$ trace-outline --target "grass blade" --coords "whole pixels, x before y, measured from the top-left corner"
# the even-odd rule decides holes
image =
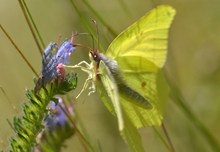
[[[38,75],[36,71],[27,59],[22,52],[15,43],[6,31],[2,26],[1,24],[0,26],[1,30],[2,30],[12,44],[20,55],[25,62],[35,75],[37,78],[38,76]]]
[[[220,150],[220,146],[218,142],[205,126],[196,116],[191,109],[190,106],[187,105],[187,102],[182,95],[179,89],[167,78],[169,84],[171,89],[173,92],[171,93],[171,97],[173,100],[176,105],[177,103],[178,108],[180,108],[185,115],[195,126],[201,134],[202,134],[213,150],[214,151],[219,152]]]
[[[117,32],[112,29],[106,22],[98,13],[94,8],[93,10],[93,8],[87,0],[83,0],[84,3],[91,11],[99,20],[108,30],[113,37],[116,37],[117,36]]]
[[[40,45],[36,35],[30,21],[27,14],[25,10],[25,8],[22,2],[22,0],[18,0],[19,3],[21,8],[26,21],[29,27],[34,39],[37,46],[40,54],[42,55],[43,51],[43,50]]]
[[[23,3],[29,17],[31,22],[32,22],[34,28],[38,36],[42,46],[43,46],[44,49],[46,46],[43,40],[43,38],[42,38],[40,33],[35,23],[29,10],[26,4],[25,0],[23,0]]]

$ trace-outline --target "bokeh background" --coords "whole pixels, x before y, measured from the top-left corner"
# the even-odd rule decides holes
[[[168,102],[164,109],[164,122],[176,151],[181,152],[189,151],[193,152],[198,151],[218,151],[220,140],[220,30],[220,1],[216,0],[156,0],[152,1],[148,0],[118,0],[104,1],[94,0],[88,2],[92,7],[117,34],[130,25],[139,18],[145,14],[151,9],[161,4],[168,4],[172,6],[177,10],[177,14],[171,28],[169,36],[169,46],[167,62],[163,70],[170,86]],[[1,142],[0,149],[5,149],[8,145],[8,138],[14,133],[5,119],[12,120],[13,116],[21,114],[21,104],[26,101],[25,92],[25,88],[33,88],[33,73],[1,30],[0,32],[0,85],[6,91],[7,97],[0,91],[0,138]],[[46,45],[51,41],[56,42],[59,35],[62,35],[62,40],[69,38],[72,32],[88,32],[88,31],[69,0],[26,1],[26,2]],[[90,137],[95,144],[100,144],[102,151],[107,152],[128,151],[128,148],[119,135],[117,128],[117,121],[107,110],[101,101],[98,94],[93,94],[89,98],[85,92],[77,103],[76,108],[78,114]],[[39,74],[41,70],[41,56],[39,52],[17,1],[0,0],[0,23],[7,31],[21,50]],[[99,21],[97,16],[85,5],[84,1],[76,1],[77,7],[83,15],[85,20],[94,28],[91,19],[96,19],[99,26],[99,34],[101,43],[105,49],[115,37],[109,33],[108,28]],[[159,152],[167,150],[158,136],[151,127],[140,130],[146,151]],[[74,137],[67,141],[65,151],[84,151],[78,139],[75,135]],[[74,64],[82,60],[88,61],[88,52],[84,51],[79,51],[74,53],[71,59],[71,63]],[[87,75],[83,73],[78,73],[79,79],[78,90],[73,92],[73,96],[79,91]],[[83,40],[87,46],[92,46],[91,39],[85,36]]]

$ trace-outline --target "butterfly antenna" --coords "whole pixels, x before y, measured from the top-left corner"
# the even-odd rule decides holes
[[[77,46],[89,49],[90,50],[92,50],[91,48],[82,44],[74,44],[76,40],[76,37],[79,35],[87,35],[91,36],[92,40],[93,49],[94,49],[94,39],[92,35],[93,34],[87,33],[75,33],[74,35],[73,33],[70,40],[73,45],[73,46]]]
[[[99,38],[99,32],[98,25],[96,21],[97,20],[92,19],[93,24],[94,23],[96,30],[97,41],[98,49],[100,49]]]

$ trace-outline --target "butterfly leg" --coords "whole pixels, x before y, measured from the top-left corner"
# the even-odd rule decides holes
[[[91,78],[87,78],[83,86],[83,87],[80,92],[77,96],[76,99],[82,94],[85,89],[86,91],[86,87],[87,88],[89,84],[92,79]]]
[[[89,86],[90,82],[91,84],[89,88],[90,92],[87,94],[90,95],[96,91],[96,87],[94,81],[95,83],[94,79],[95,79],[94,71],[92,71],[93,67],[92,69],[91,66],[88,68],[81,68],[81,70],[87,73],[88,73],[88,77],[85,82],[86,85],[85,89]]]
[[[82,89],[78,95],[77,94],[76,100],[83,92],[83,91],[87,89],[89,85],[90,85],[89,90],[91,91],[87,94],[90,95],[96,91],[96,87],[94,82],[95,76],[95,72],[93,71],[94,69],[93,65],[86,62],[87,61],[82,61],[80,62],[76,65],[72,66],[66,66],[65,64],[65,67],[72,68],[80,68],[80,69],[88,74],[88,77],[85,82]],[[91,83],[91,85],[89,84]]]
[[[64,67],[71,68],[79,68],[84,69],[85,68],[89,69],[90,68],[90,64],[85,61],[82,61],[77,64],[73,66],[63,65]],[[84,63],[84,67],[83,65]]]
[[[90,94],[95,93],[96,89],[96,87],[94,81],[91,81],[91,87],[89,87],[89,90],[91,90],[88,94],[88,95],[92,95]]]
[[[78,63],[77,66],[81,67],[85,67],[90,68],[90,64],[89,63],[85,61],[82,61]],[[81,66],[84,64],[85,64],[85,66]]]
[[[91,78],[87,78],[83,86],[83,87],[80,92],[77,96],[76,99],[84,92],[82,91],[85,91],[91,82],[91,87],[89,87],[90,92],[87,94],[90,95],[96,91],[96,88],[92,78],[90,77]]]

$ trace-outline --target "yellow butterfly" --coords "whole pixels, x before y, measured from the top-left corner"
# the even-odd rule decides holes
[[[110,45],[105,54],[101,53],[97,50],[91,50],[89,55],[90,55],[91,64],[83,61],[74,66],[68,66],[74,68],[80,68],[89,74],[89,76],[85,83],[83,88],[79,95],[89,86],[91,90],[89,94],[95,92],[96,88],[95,83],[97,80],[101,80],[101,87],[98,87],[102,98],[105,104],[112,113],[117,116],[119,125],[119,130],[127,132],[122,134],[129,140],[129,129],[125,129],[127,124],[135,126],[133,128],[139,128],[147,126],[160,126],[162,122],[162,115],[159,108],[156,81],[158,72],[165,64],[167,52],[168,34],[169,29],[175,15],[175,11],[171,6],[162,5],[151,11],[151,12],[144,16],[117,36]]]
[[[155,99],[157,95],[156,86],[156,74],[163,66],[166,60],[168,37],[168,31],[175,14],[175,10],[169,6],[160,6],[153,10],[148,14],[143,17],[124,31],[112,42],[107,50],[105,55],[94,50],[90,51],[90,59],[93,61],[89,64],[84,61],[75,66],[70,67],[80,67],[84,71],[89,73],[89,76],[82,90],[83,91],[88,87],[89,83],[95,81],[97,77],[96,74],[105,75],[112,75],[109,82],[115,81],[116,85],[113,87],[118,89],[121,104],[123,105],[128,113],[133,113],[134,123],[138,128],[148,125],[160,125],[162,117],[159,112],[157,102]],[[95,87],[93,82],[92,85],[90,94],[95,92]],[[139,114],[147,118],[147,120],[139,118]],[[104,69],[105,74],[102,74]]]

